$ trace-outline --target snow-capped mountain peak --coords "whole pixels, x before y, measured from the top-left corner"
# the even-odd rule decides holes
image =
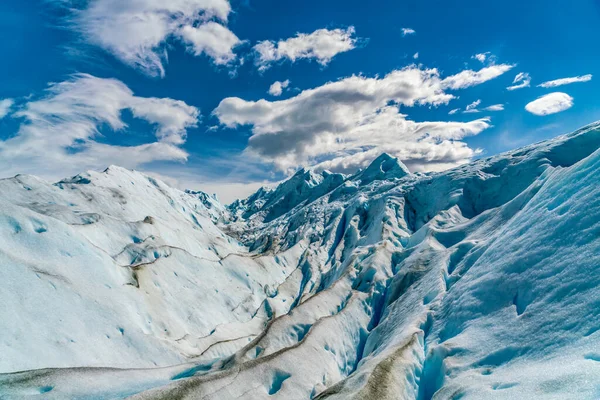
[[[407,167],[399,160],[385,153],[383,153],[378,157],[364,170],[355,175],[352,179],[361,182],[361,184],[367,184],[377,180],[389,180],[402,178],[410,173]]]
[[[225,208],[205,192],[182,192],[144,174],[112,166],[102,173],[90,172],[52,184],[26,174],[0,181],[0,320],[9,321],[0,332],[0,398],[201,399],[511,399],[515,398],[596,399],[600,374],[600,323],[594,314],[600,294],[600,124],[594,124],[564,136],[437,173],[411,174],[400,161],[384,154],[354,176],[302,170],[273,189],[264,189]]]

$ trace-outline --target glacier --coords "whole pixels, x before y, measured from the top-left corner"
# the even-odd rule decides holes
[[[412,173],[398,160],[383,154],[364,170],[351,176],[303,169],[274,189],[262,188],[250,197],[225,206],[204,192],[180,191],[142,173],[112,166],[102,172],[88,172],[52,184],[28,174],[0,180],[0,370],[0,399],[419,399],[600,399],[600,122],[568,134],[438,173]]]

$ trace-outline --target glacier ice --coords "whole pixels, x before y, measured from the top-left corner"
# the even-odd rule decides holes
[[[202,192],[180,191],[141,173],[113,166],[102,172],[89,172],[52,184],[29,175],[0,180],[0,321],[0,398],[89,399],[420,399],[595,399],[600,397],[600,203],[600,122],[563,136],[438,173],[411,174],[401,162],[385,154],[354,176],[302,170],[274,189],[263,189],[226,207]]]

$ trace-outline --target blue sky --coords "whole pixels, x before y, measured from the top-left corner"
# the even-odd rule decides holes
[[[400,158],[414,171],[438,170],[561,134],[600,119],[599,84],[600,1],[593,0],[516,2],[381,1],[374,5],[365,1],[344,0],[290,2],[249,0],[189,0],[124,2],[120,0],[34,0],[0,3],[0,49],[5,59],[0,65],[0,162],[3,177],[26,172],[54,180],[86,170],[117,164],[155,174],[173,185],[215,192],[225,201],[246,195],[262,184],[279,181],[302,166],[350,173],[385,151]]]

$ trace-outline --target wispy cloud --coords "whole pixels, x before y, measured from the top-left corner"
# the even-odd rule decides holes
[[[275,97],[280,96],[283,92],[283,90],[287,88],[290,84],[290,80],[288,79],[282,82],[278,81],[277,81],[273,83],[270,87],[268,91],[268,93]]]
[[[346,29],[333,29],[335,30],[321,29],[317,30],[309,34],[303,33],[299,33],[294,37],[283,40],[276,41],[261,41],[254,46],[255,55],[255,63],[259,69],[264,71],[270,67],[272,63],[282,60],[287,60],[294,62],[300,59],[315,59],[320,65],[326,65],[338,54],[349,51],[355,48],[358,40],[354,35],[356,30],[351,26]]]
[[[164,62],[167,58],[168,40],[180,40],[187,44],[189,51],[196,55],[207,54],[216,64],[226,64],[235,58],[231,50],[241,41],[225,26],[232,7],[228,0],[171,0],[167,1],[145,0],[128,1],[110,0],[81,1],[76,0],[48,0],[65,7],[68,25],[78,32],[86,42],[99,47],[112,54],[126,64],[137,69],[150,76],[165,76]]]
[[[14,104],[14,100],[12,99],[3,99],[1,100],[0,101],[0,119],[2,119],[10,113],[11,109]]]
[[[460,108],[456,108],[451,110],[447,113],[450,115],[453,115],[459,112],[460,110]]]
[[[490,121],[486,118],[465,122],[449,122],[445,121],[415,122],[410,120],[400,111],[402,107],[413,107],[418,105],[435,106],[447,103],[456,97],[446,92],[449,80],[442,79],[437,69],[421,69],[415,65],[400,70],[396,70],[381,78],[369,78],[362,76],[354,76],[303,91],[294,97],[285,100],[271,101],[266,100],[248,101],[238,98],[225,98],[213,112],[225,126],[233,128],[243,125],[252,126],[252,133],[246,151],[247,155],[274,164],[277,170],[290,173],[300,166],[314,166],[318,168],[347,172],[364,166],[383,151],[399,157],[413,169],[426,170],[442,169],[465,162],[478,151],[468,147],[461,139],[479,133],[490,126]],[[459,84],[452,87],[472,86],[490,79],[498,74],[472,71],[468,76],[476,76],[472,80],[461,79]]]
[[[477,107],[479,107],[481,103],[480,99],[479,99],[467,105],[462,113],[464,114],[479,113],[482,111]],[[483,111],[504,111],[504,104],[495,104],[482,108]],[[457,113],[461,109],[454,109],[449,112],[450,115]]]
[[[187,129],[196,125],[200,111],[184,102],[166,98],[148,98],[135,96],[129,88],[118,80],[97,78],[87,74],[77,74],[67,81],[52,84],[44,97],[26,103],[13,116],[24,119],[14,137],[0,142],[0,161],[4,174],[17,173],[41,173],[54,178],[86,169],[105,167],[110,164],[116,164],[131,168],[157,160],[186,161],[187,153],[180,147],[186,140]],[[127,109],[135,118],[145,121],[154,127],[154,138],[143,144],[132,146],[111,145],[98,139],[102,136],[100,129],[105,127],[115,132],[125,132],[127,126],[120,115]]]
[[[485,111],[495,111],[493,112],[499,111],[503,111],[504,109],[504,105],[502,104],[496,104],[488,106],[482,109]]]
[[[419,52],[417,52],[413,55],[413,59],[415,59],[415,60],[419,58]]]
[[[442,86],[445,88],[454,90],[468,88],[488,81],[494,79],[512,69],[515,66],[507,64],[499,64],[497,65],[493,65],[483,68],[479,71],[465,70],[455,75],[445,78],[442,82]]]
[[[515,77],[513,81],[513,85],[507,87],[507,90],[511,91],[523,88],[529,87],[530,85],[531,79],[528,73],[520,72]]]
[[[410,28],[402,28],[402,35],[405,36],[412,35],[416,34],[416,31],[414,29]]]
[[[472,56],[471,59],[475,59],[483,64],[492,65],[496,64],[497,60],[497,58],[495,55],[488,51],[489,52],[478,53]]]
[[[482,63],[484,63],[488,57],[492,53],[488,52],[484,52],[486,53],[479,53],[472,56],[471,58],[475,59],[481,62]]]
[[[559,92],[555,92],[540,97],[526,105],[525,108],[530,113],[540,116],[544,116],[561,112],[573,107],[573,98],[565,93]]]
[[[537,86],[547,88],[551,88],[569,84],[581,82],[589,82],[592,78],[592,74],[585,75],[558,79],[544,82]]]
[[[481,112],[476,108],[481,104],[481,99],[480,101],[479,99],[475,101],[466,106],[465,111],[464,109],[463,113],[477,113]]]

